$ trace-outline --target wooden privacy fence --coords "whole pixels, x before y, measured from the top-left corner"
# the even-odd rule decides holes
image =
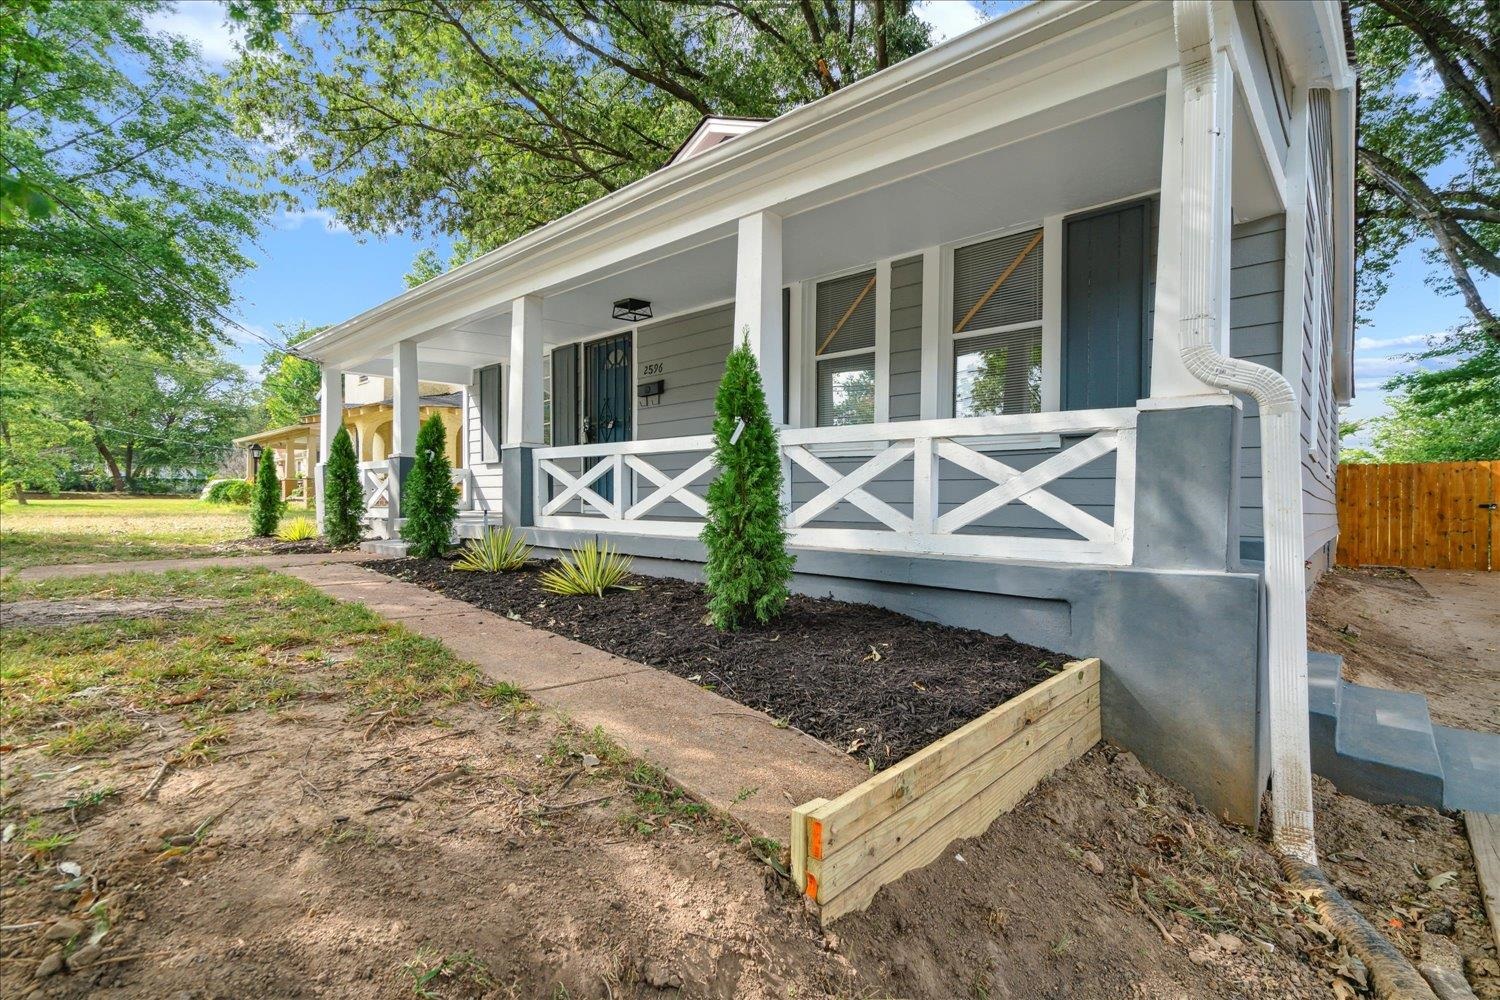
[[[1376,565],[1487,571],[1500,568],[1500,517],[1495,510],[1500,497],[1500,461],[1442,463],[1341,465],[1338,470],[1339,566]]]

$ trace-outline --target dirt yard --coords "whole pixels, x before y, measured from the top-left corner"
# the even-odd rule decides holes
[[[1343,655],[1347,680],[1377,687],[1425,693],[1435,723],[1500,733],[1500,574],[1418,571],[1415,577],[1402,569],[1336,569],[1326,574],[1309,600],[1309,644],[1312,649]],[[1419,580],[1427,579],[1436,594],[1425,588]]]
[[[65,599],[67,622],[6,629],[0,663],[4,826],[0,994],[9,997],[273,997],[766,998],[1299,997],[1360,996],[1361,969],[1338,951],[1305,902],[1281,883],[1261,841],[1198,810],[1189,797],[1121,752],[1102,747],[1048,782],[986,833],[882,893],[868,912],[844,918],[826,935],[779,873],[782,847],[746,839],[598,733],[582,733],[493,678],[478,677],[435,645],[274,573],[226,570],[6,585],[7,599]],[[1427,810],[1367,806],[1318,787],[1320,841],[1332,878],[1410,953],[1423,926],[1458,943],[1481,998],[1500,998],[1500,976],[1458,823]],[[124,601],[153,603],[171,613],[119,617]],[[96,621],[76,623],[81,603],[111,601]]]

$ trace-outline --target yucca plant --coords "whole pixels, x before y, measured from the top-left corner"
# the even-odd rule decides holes
[[[499,530],[487,531],[481,538],[471,540],[454,566],[454,570],[484,572],[510,572],[521,568],[530,557],[531,548],[509,525]]]
[[[317,526],[312,518],[304,517],[294,517],[283,520],[276,531],[276,536],[280,541],[294,542],[311,540],[318,536]]]
[[[630,576],[632,560],[614,551],[607,542],[601,545],[597,540],[590,540],[557,561],[555,566],[540,575],[540,585],[548,592],[561,595],[577,595],[592,594],[601,598],[608,589],[636,590],[640,588],[622,582]]]

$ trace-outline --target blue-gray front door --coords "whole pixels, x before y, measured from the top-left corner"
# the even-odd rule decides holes
[[[1062,408],[1066,410],[1131,406],[1149,394],[1149,346],[1147,321],[1150,305],[1151,220],[1156,207],[1149,201],[1141,201],[1069,218],[1064,221],[1064,279],[1062,333]]]
[[[632,334],[627,332],[585,345],[584,368],[584,433],[586,443],[613,443],[631,440],[633,407],[632,390]],[[614,499],[613,473],[606,473],[592,487],[605,500]]]

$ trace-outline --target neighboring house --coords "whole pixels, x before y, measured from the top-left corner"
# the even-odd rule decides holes
[[[284,497],[290,502],[312,507],[315,490],[309,488],[318,461],[321,436],[321,415],[312,413],[295,424],[274,428],[233,440],[236,447],[246,450],[246,479],[254,480],[256,465],[251,448],[258,445],[262,459],[269,455],[276,463]],[[393,409],[390,379],[363,374],[350,374],[344,378],[343,425],[348,429],[359,461],[368,469],[385,469],[388,457],[395,453],[393,446]],[[424,381],[418,387],[420,420],[439,413],[447,430],[448,455],[455,468],[463,468],[465,453],[463,442],[463,395],[460,386]]]
[[[500,521],[519,527],[545,554],[603,535],[651,574],[698,576],[714,395],[728,350],[742,338],[754,349],[781,434],[797,589],[861,601],[1104,659],[1104,730],[1222,814],[1253,824],[1274,760],[1307,759],[1304,581],[1329,565],[1337,535],[1333,490],[1337,407],[1351,395],[1354,81],[1338,2],[1067,2],[1027,6],[770,122],[708,120],[660,171],[298,345],[324,366],[324,412],[340,412],[342,372],[394,378],[393,453],[369,487],[399,498],[370,519],[375,535],[390,537],[417,427],[419,378],[463,383],[470,500],[460,534]],[[1297,813],[1304,784],[1291,771],[1278,782]]]

